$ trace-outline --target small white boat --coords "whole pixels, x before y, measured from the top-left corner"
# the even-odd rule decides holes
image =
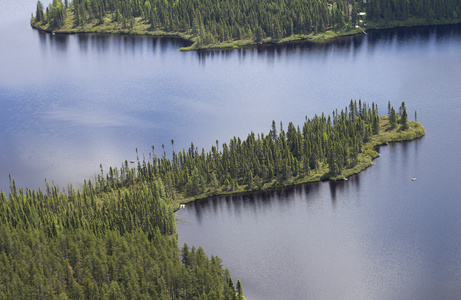
[[[410,179],[413,181],[418,180],[416,179],[418,178],[414,177]]]

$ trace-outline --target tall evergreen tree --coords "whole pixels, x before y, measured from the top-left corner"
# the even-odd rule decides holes
[[[401,111],[401,115],[399,121],[400,125],[401,125],[400,129],[403,130],[407,130],[408,128],[408,116],[406,110],[405,102],[402,102],[402,103],[399,110]]]

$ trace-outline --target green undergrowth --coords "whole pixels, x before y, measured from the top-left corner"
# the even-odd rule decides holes
[[[199,45],[192,39],[190,40],[194,42],[191,46],[179,48],[180,51],[208,50],[234,49],[254,46],[260,44],[271,44],[275,45],[280,44],[285,44],[295,42],[301,42],[305,41],[317,43],[322,43],[333,40],[340,37],[349,36],[363,33],[363,29],[356,28],[347,31],[343,31],[337,32],[329,30],[323,33],[312,34],[306,35],[294,35],[277,40],[269,38],[264,39],[259,43],[255,41],[251,40],[241,40],[229,41],[221,43],[217,43],[206,45]]]

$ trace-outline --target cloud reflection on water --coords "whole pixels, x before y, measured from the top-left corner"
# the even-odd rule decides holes
[[[124,126],[135,127],[141,129],[146,129],[158,127],[157,125],[151,122],[125,114],[117,112],[100,112],[102,111],[92,112],[75,109],[61,109],[59,110],[54,110],[50,112],[44,112],[43,118],[49,121],[58,121],[69,122],[79,126],[102,127],[126,127]]]

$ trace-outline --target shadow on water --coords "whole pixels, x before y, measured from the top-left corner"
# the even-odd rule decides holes
[[[307,41],[298,41],[290,43],[278,44],[260,44],[252,46],[235,49],[209,50],[205,50],[197,51],[197,56],[201,63],[205,63],[207,59],[222,58],[228,58],[234,55],[238,55],[241,60],[243,60],[249,56],[253,57],[248,54],[255,54],[266,59],[270,62],[274,61],[277,58],[292,54],[315,53],[322,53],[325,51],[342,51],[347,53],[352,49],[356,50],[360,47],[364,37],[358,37],[345,37],[336,39],[330,42],[322,43],[315,43]]]
[[[428,43],[433,39],[439,42],[455,36],[461,37],[461,25],[447,26],[402,28],[383,30],[369,30],[367,35],[362,34],[344,37],[340,37],[324,43],[315,43],[308,41],[298,41],[282,44],[265,44],[235,49],[209,50],[195,51],[199,62],[204,65],[208,59],[227,59],[237,54],[241,61],[256,55],[265,59],[270,63],[281,57],[295,54],[300,55],[320,53],[354,54],[362,48],[364,41],[367,45],[367,49],[372,52],[376,47],[389,46],[399,43],[411,41]],[[105,53],[113,44],[118,49],[131,54],[143,50],[147,39],[151,39],[153,43],[147,44],[149,50],[154,52],[158,50],[163,53],[172,49],[177,49],[192,44],[180,38],[166,37],[158,37],[101,34],[76,34],[80,51],[86,52],[90,49]],[[71,35],[60,34],[52,35],[39,31],[39,38],[42,46],[50,45],[61,51],[66,51]]]
[[[316,43],[308,41],[297,41],[281,44],[261,44],[235,49],[213,50],[207,50],[197,51],[197,56],[201,63],[205,63],[207,59],[224,58],[228,58],[236,54],[242,62],[246,59],[254,57],[254,54],[259,57],[266,59],[269,63],[274,61],[279,58],[295,54],[301,55],[308,54],[323,54],[331,52],[349,54],[354,53],[361,48],[366,37],[365,35],[357,35],[355,36],[339,37],[330,41],[322,43]]]
[[[331,198],[331,200],[334,208],[336,206],[336,202],[337,192],[341,190],[341,191],[344,190],[345,186],[345,181],[330,181],[329,183],[329,187]]]
[[[404,168],[408,168],[409,160],[409,150],[410,144],[408,142],[404,142],[402,143],[401,144],[401,149],[402,155],[404,159],[403,160],[403,166]]]
[[[111,45],[111,37],[110,35],[98,34],[78,34],[77,39],[80,51],[85,53],[89,50],[94,50],[98,53],[106,53],[110,47]]]
[[[79,34],[81,35],[77,35],[77,37],[79,48],[82,53],[86,53],[88,50],[90,35],[86,34]]]
[[[457,39],[461,39],[461,24],[457,24],[459,25],[443,26],[439,26],[434,28],[435,32],[435,38],[437,42],[439,42],[447,40]]]
[[[379,30],[369,30],[366,39],[368,43],[368,48],[371,52],[376,48],[385,45],[389,46],[395,43],[399,44],[404,43],[406,44],[411,43],[420,45],[421,44],[429,43],[434,39],[439,42],[456,37],[461,38],[461,24],[457,25],[424,26],[403,28],[399,28]]]
[[[50,46],[62,51],[67,51],[67,49],[70,39],[75,38],[77,42],[80,52],[85,53],[91,50],[100,53],[106,53],[112,47],[127,54],[135,54],[144,50],[144,46],[148,44],[148,50],[154,52],[159,49],[163,53],[172,49],[176,50],[182,47],[191,45],[189,42],[180,38],[168,37],[155,37],[143,36],[121,35],[116,35],[92,33],[72,34],[59,34],[53,35],[42,31],[38,31],[40,43],[42,47]],[[145,43],[151,39],[153,43]]]
[[[253,46],[239,49],[213,50],[205,50],[196,52],[200,62],[204,63],[207,59],[222,58],[226,58],[237,54],[241,60],[251,57],[250,53],[255,53],[259,57],[265,58],[268,62],[272,62],[281,57],[296,54],[300,55],[321,53],[322,54],[334,52],[336,54],[354,54],[362,48],[365,42],[367,45],[367,49],[373,51],[376,47],[391,46],[398,43],[410,41],[428,43],[434,38],[443,40],[455,34],[459,35],[461,26],[449,27],[440,26],[436,27],[426,27],[402,28],[383,30],[370,30],[368,34],[360,34],[352,36],[339,37],[327,42],[321,43],[316,43],[308,41],[297,41],[289,43],[279,44],[260,44]]]
[[[122,35],[120,41],[121,39],[121,43],[126,51],[127,52],[133,54],[137,51],[141,50],[142,49],[142,45],[141,45],[143,40],[142,38],[134,37],[136,36]]]
[[[69,36],[67,35],[62,34],[52,35],[48,33],[42,31],[38,31],[38,34],[41,47],[44,48],[50,46],[56,49],[61,52],[63,52],[67,51],[69,39]]]
[[[37,31],[38,33],[40,44],[43,48],[44,47],[48,44],[47,43],[48,40],[49,34],[42,31]]]
[[[68,35],[55,35],[54,37],[53,35],[51,41],[54,42],[58,50],[63,51],[61,52],[66,52],[68,47],[69,37]]]
[[[350,189],[357,191],[360,189],[360,174],[356,174],[349,177],[348,180],[336,181],[330,181],[328,182],[331,200],[333,208],[336,208],[337,200],[337,195],[340,194],[344,194],[343,195]]]
[[[193,210],[199,224],[201,224],[204,215],[218,215],[222,210],[231,211],[237,216],[241,215],[242,211],[252,211],[254,215],[271,209],[271,207],[275,205],[288,207],[293,204],[297,198],[305,198],[308,202],[315,200],[319,193],[321,182],[317,182],[313,183],[308,183],[279,189],[270,191],[257,192],[241,195],[217,196],[195,201],[189,204],[188,207]]]
[[[233,49],[224,49],[220,50],[202,50],[196,51],[197,57],[201,65],[205,65],[207,59],[223,58],[225,59],[229,58],[236,53]]]
[[[105,36],[101,35],[91,35],[89,36],[92,41],[92,44],[96,45],[94,47],[97,51],[101,53],[104,52],[104,53],[108,51],[110,48],[110,37]]]

